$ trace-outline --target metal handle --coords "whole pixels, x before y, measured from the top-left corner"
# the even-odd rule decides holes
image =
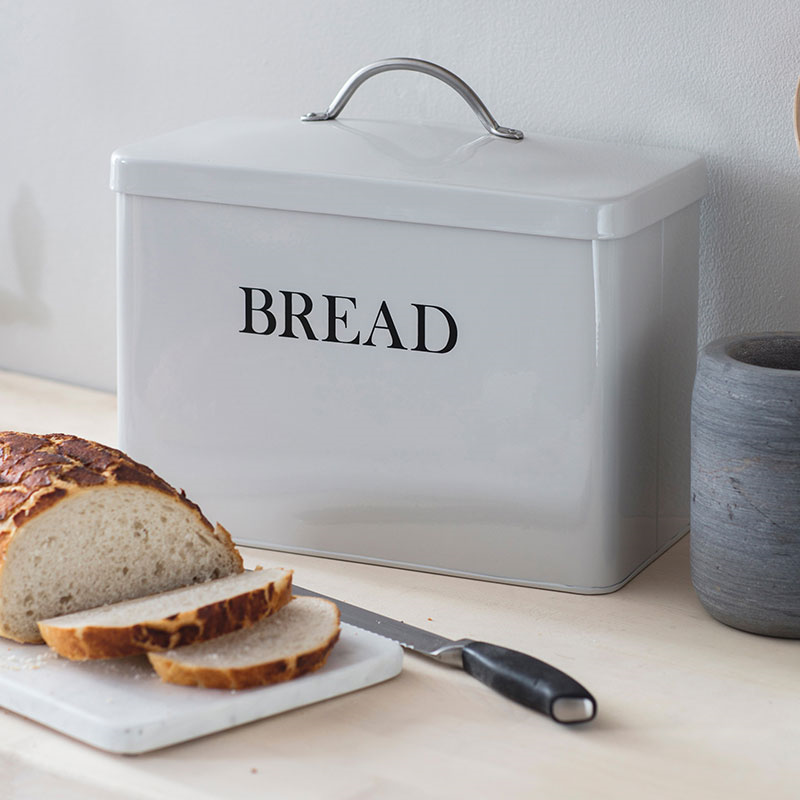
[[[302,117],[302,121],[320,121],[336,119],[357,89],[369,78],[382,72],[397,70],[406,70],[420,72],[439,79],[455,90],[469,105],[489,132],[498,137],[518,140],[523,139],[523,131],[500,126],[473,89],[456,75],[443,67],[423,60],[407,58],[393,58],[376,62],[363,67],[351,76],[341,89],[325,112],[312,112]]]

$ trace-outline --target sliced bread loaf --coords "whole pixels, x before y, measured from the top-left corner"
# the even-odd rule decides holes
[[[41,642],[37,620],[146,595],[241,572],[243,563],[228,533],[219,524],[215,529],[195,505],[146,467],[113,448],[65,434],[38,435],[0,431],[0,635],[23,642]]]
[[[240,689],[266,685],[288,680],[320,668],[325,662],[340,633],[338,608],[328,600],[304,596],[295,598],[278,612],[246,629],[200,644],[196,644],[162,653],[148,653],[148,658],[162,680],[172,683],[211,688]]]
[[[40,621],[38,625],[44,641],[59,654],[72,660],[115,658],[151,651],[161,651],[211,639],[249,626],[280,609],[291,600],[292,570],[270,569],[239,574],[145,597]]]

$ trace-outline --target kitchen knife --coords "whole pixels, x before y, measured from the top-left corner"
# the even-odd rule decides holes
[[[503,647],[469,639],[452,640],[402,622],[301,587],[293,585],[294,594],[319,597],[330,600],[338,606],[342,621],[397,641],[405,648],[449,665],[463,668],[466,672],[509,699],[548,715],[559,723],[577,723],[592,720],[596,713],[596,700],[584,687],[569,676],[552,666],[529,655]]]

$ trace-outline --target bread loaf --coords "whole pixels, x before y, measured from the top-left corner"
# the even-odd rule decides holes
[[[331,602],[321,598],[303,596],[296,597],[278,612],[246,629],[200,644],[195,644],[161,653],[148,653],[148,658],[162,680],[176,684],[228,689],[242,689],[271,684],[296,678],[323,666],[340,633],[338,608]]]
[[[59,654],[72,660],[104,659],[135,655],[150,651],[161,651],[211,639],[249,626],[280,609],[291,600],[292,571],[281,569],[257,570],[132,600],[40,621],[38,627],[45,642]]]
[[[120,451],[90,441],[63,434],[37,435],[5,431],[0,434],[0,635],[22,642],[41,642],[36,621],[242,572],[242,561],[228,533],[218,524],[216,530],[195,505],[154,473]]]

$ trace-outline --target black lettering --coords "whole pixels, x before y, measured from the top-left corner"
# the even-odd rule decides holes
[[[281,294],[285,297],[285,321],[283,333],[279,334],[281,337],[294,338],[299,338],[293,331],[293,318],[297,319],[303,328],[307,339],[312,340],[317,339],[307,318],[313,307],[313,302],[307,294],[300,292],[285,291],[281,290]],[[293,296],[300,296],[303,300],[303,309],[297,312],[293,311]]]
[[[272,295],[265,289],[250,287],[238,287],[244,291],[245,299],[245,320],[244,327],[239,332],[245,333],[267,335],[271,334],[275,330],[276,324],[275,315],[268,310],[272,306],[273,299]],[[264,315],[266,319],[266,327],[262,330],[256,330],[253,324],[253,319],[255,311]],[[263,305],[256,307],[254,304],[254,292],[260,292],[263,299]]]
[[[322,294],[327,303],[327,335],[322,341],[346,344],[361,344],[375,348],[374,338],[377,330],[385,330],[389,337],[387,348],[406,350],[386,300],[382,301],[367,339],[362,342],[361,332],[348,327],[348,313],[357,307],[356,297]],[[417,314],[417,339],[413,351],[441,354],[449,352],[455,348],[458,338],[458,327],[454,318],[445,308],[429,304],[411,303]],[[264,288],[239,286],[244,294],[244,325],[240,332],[261,335],[270,335],[278,329],[278,314],[273,310],[274,296]],[[306,339],[317,341],[309,316],[313,310],[313,299],[304,292],[279,290],[284,298],[284,323],[281,337],[298,339],[302,336],[295,332],[297,320]],[[434,346],[429,346],[431,312],[439,312],[441,320],[434,320]],[[441,342],[442,320],[447,326],[447,340],[438,350],[435,345]],[[295,310],[295,297],[299,298],[301,307]],[[348,333],[355,334],[349,339],[338,338]],[[344,303],[350,304],[349,308],[342,308]],[[259,321],[256,314],[262,315],[263,320]]]
[[[411,303],[417,310],[417,346],[412,349],[415,351],[437,353],[445,353],[451,351],[456,345],[458,333],[457,326],[455,320],[447,310],[439,306]],[[442,349],[438,350],[429,349],[426,344],[426,309],[430,308],[439,311],[444,317],[447,323],[449,332],[447,341]]]
[[[394,322],[385,301],[382,302],[374,324],[368,338],[363,344],[366,346],[376,346],[372,341],[376,329],[383,329],[388,331],[391,337],[391,344],[387,345],[391,349],[407,349],[403,345]],[[382,317],[385,321],[386,325],[378,325]]]
[[[336,300],[343,300],[350,301],[354,310],[356,307],[356,299],[352,297],[328,295],[323,295],[326,299],[328,303],[328,336],[322,341],[352,344],[360,344],[360,333],[356,334],[355,338],[348,340],[342,340],[336,337],[336,325],[337,321],[341,321],[346,330],[347,324],[347,310],[343,310],[341,315],[337,315]]]

